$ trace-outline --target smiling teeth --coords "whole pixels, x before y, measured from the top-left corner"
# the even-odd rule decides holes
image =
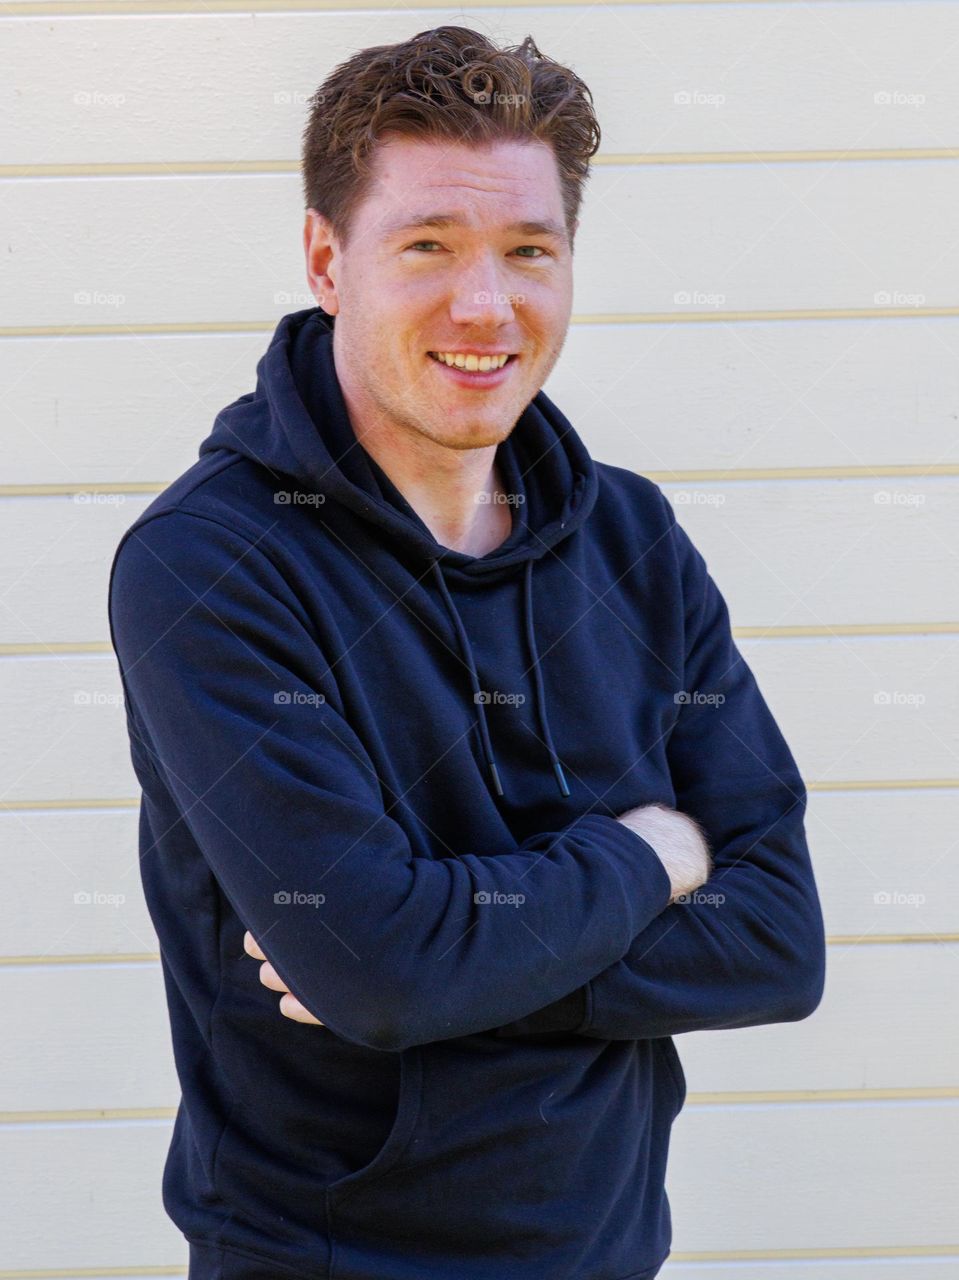
[[[509,358],[508,353],[494,356],[483,356],[436,352],[429,352],[432,357],[450,366],[471,371],[485,372],[501,368]]]

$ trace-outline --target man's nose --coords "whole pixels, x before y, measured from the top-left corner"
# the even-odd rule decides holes
[[[459,324],[473,324],[482,330],[508,323],[514,319],[516,307],[522,304],[522,295],[510,291],[506,271],[487,260],[481,264],[465,269],[457,281],[450,309],[452,319]]]

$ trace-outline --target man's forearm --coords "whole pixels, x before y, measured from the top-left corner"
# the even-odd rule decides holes
[[[706,884],[668,907],[636,937],[626,955],[580,988],[523,1018],[497,1029],[497,1034],[522,1036],[566,1032],[606,1039],[636,1039],[679,1034],[687,1031],[741,1027],[801,1019],[813,1011],[822,997],[825,968],[825,943],[823,923],[802,828],[801,806],[796,806],[750,851],[748,862],[737,845],[726,850]],[[792,869],[784,879],[783,866]]]

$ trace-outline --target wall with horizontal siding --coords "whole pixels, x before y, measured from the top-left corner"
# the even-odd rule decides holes
[[[160,1177],[177,1100],[157,946],[137,878],[137,795],[106,615],[107,572],[118,537],[155,493],[192,462],[218,408],[253,386],[255,365],[279,316],[309,304],[302,259],[298,150],[307,94],[349,53],[446,22],[472,25],[505,42],[532,33],[543,51],[574,66],[592,88],[605,138],[593,167],[576,247],[574,318],[563,355],[546,387],[597,456],[661,482],[728,600],[739,641],[797,757],[810,791],[807,826],[830,935],[828,988],[820,1009],[804,1023],[678,1037],[690,1093],[674,1129],[668,1184],[675,1228],[669,1280],[946,1280],[959,1272],[959,1024],[956,1017],[959,577],[959,75],[959,4],[886,0],[472,4],[465,9],[284,0],[11,0],[0,7],[0,694],[6,731],[0,738],[0,963],[5,1031],[0,1040],[0,1276],[92,1279],[185,1274],[186,1247],[160,1205]]]

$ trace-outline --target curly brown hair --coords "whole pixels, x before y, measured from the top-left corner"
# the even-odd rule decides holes
[[[464,27],[447,25],[424,31],[401,43],[365,48],[336,67],[310,99],[310,112],[302,137],[302,180],[306,206],[327,217],[341,244],[347,245],[355,212],[369,190],[374,145],[387,133],[480,145],[506,140],[538,140],[551,146],[557,161],[570,246],[589,169],[589,160],[599,147],[601,135],[589,88],[571,69],[543,55],[529,35],[518,45],[499,49],[484,35]]]

